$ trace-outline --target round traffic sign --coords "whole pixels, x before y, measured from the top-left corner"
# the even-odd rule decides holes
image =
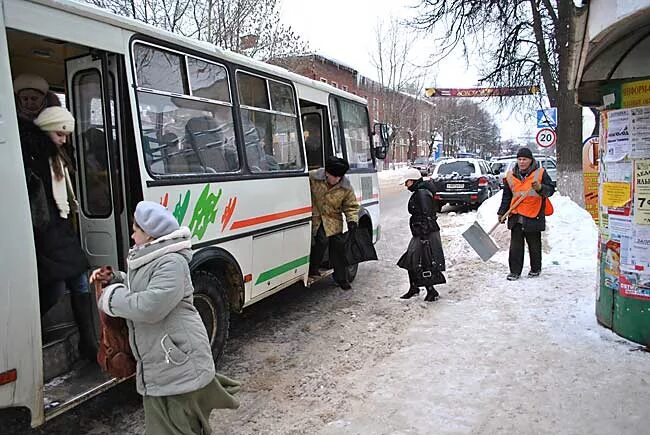
[[[548,128],[542,128],[537,132],[535,140],[537,144],[541,147],[551,147],[556,143],[557,137],[555,130]]]

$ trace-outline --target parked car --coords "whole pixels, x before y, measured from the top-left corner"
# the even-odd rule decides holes
[[[430,176],[433,166],[433,159],[428,157],[417,157],[410,166],[411,167],[419,170],[422,176]]]
[[[504,180],[506,175],[509,171],[513,170],[517,162],[516,157],[508,157],[506,158],[499,159],[489,162],[494,173],[498,171],[498,174],[500,186],[503,186]],[[553,183],[556,184],[557,172],[557,165],[555,160],[553,157],[540,155],[535,155],[536,162],[537,160],[547,172]]]
[[[437,191],[435,197],[441,209],[445,204],[460,205],[466,205],[477,208],[487,199],[500,190],[498,176],[494,174],[489,165],[485,160],[473,158],[458,158],[440,161],[431,175]]]

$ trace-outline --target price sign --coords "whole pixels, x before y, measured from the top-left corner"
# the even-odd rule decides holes
[[[541,147],[549,147],[553,146],[556,142],[557,137],[556,133],[553,129],[549,128],[542,128],[537,132],[536,139],[536,143]]]
[[[636,160],[634,166],[635,177],[634,200],[634,220],[637,225],[650,225],[650,160]]]

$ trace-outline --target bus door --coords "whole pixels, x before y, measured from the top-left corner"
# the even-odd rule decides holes
[[[124,251],[128,246],[129,233],[127,211],[125,206],[123,177],[120,114],[120,98],[116,98],[116,92],[121,88],[118,83],[121,58],[116,55],[103,52],[96,52],[92,54],[65,61],[70,107],[76,121],[74,136],[78,172],[76,177],[79,195],[81,244],[88,258],[92,268],[103,265],[122,266]]]
[[[308,168],[311,170],[324,167],[325,156],[332,154],[325,151],[325,126],[326,116],[325,109],[317,106],[301,107],[301,114],[304,138]]]

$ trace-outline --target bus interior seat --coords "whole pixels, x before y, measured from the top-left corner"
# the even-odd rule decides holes
[[[226,140],[222,126],[219,126],[214,118],[206,116],[191,118],[186,125],[186,130],[188,139],[197,155],[198,159],[207,172],[229,172],[237,169],[237,164],[233,160],[232,151],[228,151],[226,145]]]

